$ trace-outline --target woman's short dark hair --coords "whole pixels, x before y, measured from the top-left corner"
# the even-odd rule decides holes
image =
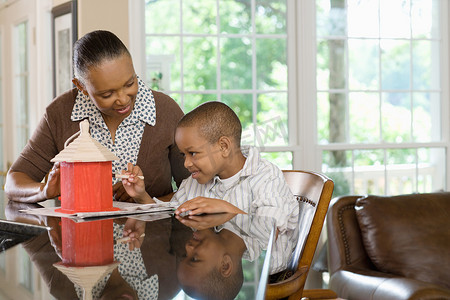
[[[100,65],[104,60],[110,60],[121,56],[125,54],[131,57],[129,51],[120,39],[116,35],[111,32],[103,30],[97,30],[86,34],[74,43],[73,52],[73,65],[75,77],[82,81],[85,79],[86,72],[91,67]]]

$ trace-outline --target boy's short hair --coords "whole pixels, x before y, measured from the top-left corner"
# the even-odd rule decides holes
[[[224,277],[217,268],[213,268],[200,283],[200,286],[195,287],[191,286],[186,286],[180,283],[184,292],[191,297],[200,300],[232,300],[236,298],[243,284],[244,279],[241,259],[236,261],[236,269],[231,276]]]
[[[232,109],[224,103],[217,101],[210,101],[200,105],[184,116],[179,122],[177,127],[198,127],[201,136],[211,143],[216,143],[220,137],[225,136],[230,137],[234,139],[238,147],[240,146],[242,130],[242,126],[238,117]]]

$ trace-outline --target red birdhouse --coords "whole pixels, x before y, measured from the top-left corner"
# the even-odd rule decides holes
[[[69,138],[66,142],[65,148],[50,161],[55,162],[60,162],[61,205],[57,211],[70,214],[78,212],[93,212],[119,210],[113,207],[112,176],[112,160],[119,159],[105,147],[91,137],[89,133],[89,121],[83,120],[80,124],[80,130],[79,135],[74,141],[67,145],[73,137]]]

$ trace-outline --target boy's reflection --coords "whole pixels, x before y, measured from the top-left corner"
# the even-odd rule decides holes
[[[224,229],[217,233],[212,229],[205,229],[198,231],[194,231],[191,239],[185,244],[186,256],[180,263],[178,267],[177,276],[181,286],[186,294],[197,299],[234,299],[240,290],[243,282],[242,257],[246,248],[245,244],[241,238],[232,232]]]

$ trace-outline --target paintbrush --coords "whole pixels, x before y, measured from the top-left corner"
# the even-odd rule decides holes
[[[128,237],[123,237],[118,239],[114,241],[114,244],[125,243],[129,242],[131,239],[131,237],[127,236]],[[144,234],[143,232],[139,238],[143,237],[145,236],[145,232]]]
[[[113,174],[113,178],[124,178],[128,179],[131,175],[125,174]],[[144,176],[138,175],[139,176],[134,176],[138,178],[139,178],[143,180],[144,178]]]

